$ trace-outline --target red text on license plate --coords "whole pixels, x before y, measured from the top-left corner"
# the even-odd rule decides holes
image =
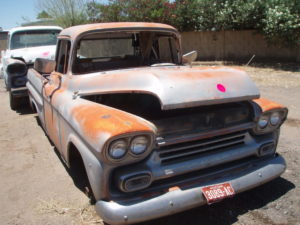
[[[210,204],[216,202],[220,200],[228,197],[232,197],[235,193],[235,192],[230,183],[221,183],[223,184],[218,184],[204,187],[203,186],[202,191],[204,195],[207,200],[208,204]]]

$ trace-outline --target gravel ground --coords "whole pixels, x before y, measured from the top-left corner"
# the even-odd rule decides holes
[[[50,142],[37,122],[35,114],[31,114],[29,109],[25,107],[21,110],[16,112],[10,110],[8,102],[8,95],[4,88],[3,80],[0,80],[0,180],[0,224],[6,225],[13,224],[37,225],[102,224],[101,218],[97,216],[84,193],[77,188],[67,170],[63,165]],[[288,165],[286,172],[279,178],[269,183],[250,191],[240,194],[235,197],[213,205],[201,207],[171,216],[143,223],[145,225],[178,225],[187,224],[194,225],[199,224],[203,225],[214,224],[256,225],[269,224],[275,225],[292,224],[300,224],[300,178],[299,174],[300,166],[300,66],[292,65],[271,64],[267,66],[257,65],[249,67],[243,67],[257,83],[261,91],[261,95],[285,105],[289,108],[289,116],[282,128],[278,152],[284,156]]]

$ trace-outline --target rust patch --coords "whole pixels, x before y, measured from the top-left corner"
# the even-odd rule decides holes
[[[175,190],[179,190],[181,189],[177,186],[173,186],[175,187],[170,187],[168,190],[168,192],[177,191]]]
[[[269,100],[264,98],[260,98],[258,99],[252,100],[259,105],[263,112],[265,112],[271,110],[283,108],[287,108],[286,107],[280,104]]]
[[[146,122],[138,118],[121,111],[117,110],[101,105],[89,105],[81,105],[74,108],[71,113],[80,125],[82,130],[84,134],[94,140],[98,138],[101,133],[108,133],[111,137],[127,133],[138,132],[153,132]]]
[[[168,30],[170,30],[176,33],[178,32],[175,28],[169,25],[158,23],[137,22],[115,22],[113,23],[102,23],[88,24],[75,26],[64,29],[59,35],[59,38],[71,37],[72,40],[74,40],[81,34],[85,32],[88,32],[98,30],[100,31],[103,30],[111,29],[116,30],[120,30],[128,28],[134,29],[135,27],[136,29],[141,28],[146,29],[144,28],[159,30],[163,29]]]

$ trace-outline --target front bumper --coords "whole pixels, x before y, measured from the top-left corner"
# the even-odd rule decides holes
[[[203,183],[199,186],[184,190],[178,189],[177,190],[168,192],[157,197],[131,204],[124,204],[111,201],[109,202],[101,200],[97,201],[96,206],[96,210],[103,220],[108,223],[113,225],[137,223],[173,214],[199,206],[206,204],[208,203],[202,193],[201,188],[209,185],[227,182],[230,182],[236,193],[239,193],[251,189],[267,182],[279,176],[284,172],[286,165],[284,158],[278,155],[273,158],[269,158],[252,164],[248,167],[235,173],[231,173],[224,176],[219,176],[219,177]]]
[[[10,90],[13,96],[16,97],[27,97],[28,95],[28,91],[27,87],[20,87],[18,88],[11,88]]]

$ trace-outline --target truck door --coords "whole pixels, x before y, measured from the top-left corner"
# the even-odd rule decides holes
[[[59,40],[57,49],[56,58],[56,67],[55,71],[50,74],[49,78],[49,82],[46,83],[43,90],[43,97],[44,95],[43,101],[44,111],[45,127],[50,138],[58,149],[61,149],[60,130],[60,114],[58,113],[59,103],[59,96],[62,92],[62,84],[64,77],[67,72],[69,56],[70,46],[70,41],[66,40]]]

